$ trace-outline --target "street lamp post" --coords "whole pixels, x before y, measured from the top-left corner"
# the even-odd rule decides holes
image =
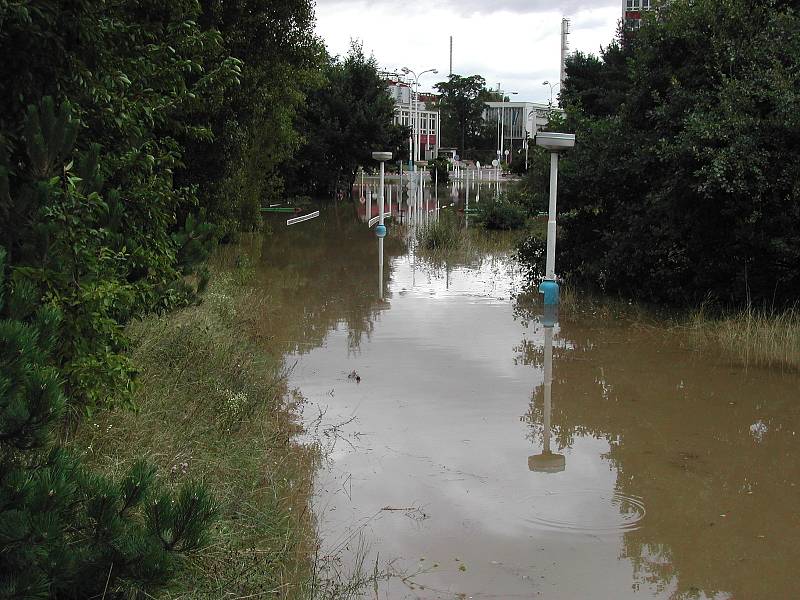
[[[536,132],[534,138],[537,145],[551,151],[550,191],[547,236],[546,266],[545,277],[538,289],[544,296],[544,312],[542,321],[545,337],[544,360],[544,412],[543,450],[541,454],[529,457],[528,462],[530,471],[557,472],[565,470],[565,456],[552,452],[550,447],[551,425],[552,358],[553,330],[558,318],[559,291],[554,272],[555,255],[558,158],[561,151],[573,147],[575,143],[575,135],[551,132]]]
[[[560,83],[551,84],[551,83],[547,80],[542,83],[542,85],[546,85],[550,86],[550,104],[553,105],[553,91],[555,87],[560,87]]]
[[[517,91],[506,92],[500,89],[498,84],[498,91],[501,95],[500,120],[499,140],[498,149],[498,160],[502,160],[504,153],[504,107],[506,94],[511,95],[518,95]]]
[[[525,151],[525,171],[528,172],[528,157],[529,135],[530,132],[527,131],[527,123],[532,114],[533,117],[533,129],[532,131],[535,138],[537,130],[537,117],[536,110],[535,108],[529,112],[526,119]]]
[[[543,147],[551,152],[550,191],[547,233],[546,266],[545,277],[539,287],[539,291],[544,295],[545,315],[544,324],[555,321],[559,299],[559,291],[554,272],[556,235],[556,215],[558,164],[559,153],[564,150],[573,147],[575,143],[575,134],[548,132],[542,132],[535,135],[536,144]],[[548,314],[548,310],[552,311],[552,314]]]
[[[427,73],[437,74],[439,72],[435,69],[428,69],[419,73],[419,75],[414,71],[404,66],[400,71],[406,75],[410,74],[414,76],[414,85],[412,89],[412,99],[414,106],[412,124],[412,132],[414,136],[413,151],[411,159],[414,161],[420,160],[420,151],[419,147],[421,134],[419,108],[418,91],[418,83],[421,76]]]
[[[384,223],[384,213],[385,209],[384,202],[385,161],[392,159],[392,152],[372,152],[372,158],[380,162],[380,177],[379,200],[379,224],[376,228],[376,235],[381,238],[386,235],[386,229]]]
[[[372,158],[380,162],[380,178],[379,201],[379,224],[375,227],[376,236],[378,237],[379,259],[379,296],[383,300],[383,266],[384,244],[384,238],[387,232],[384,223],[384,191],[385,161],[392,159],[392,152],[372,152]]]

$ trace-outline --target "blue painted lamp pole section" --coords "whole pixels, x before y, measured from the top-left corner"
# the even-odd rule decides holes
[[[386,228],[384,224],[384,212],[385,208],[384,203],[384,191],[385,161],[392,159],[392,152],[372,152],[372,158],[380,162],[380,176],[379,199],[379,223],[376,227],[376,233],[377,237],[382,238],[386,236]]]
[[[385,162],[392,159],[392,152],[372,152],[372,158],[380,162],[379,212],[379,222],[375,229],[376,235],[378,237],[379,257],[379,297],[383,300],[383,265],[384,237],[386,236],[387,230],[384,224],[384,213],[385,209],[384,200],[384,192]]]

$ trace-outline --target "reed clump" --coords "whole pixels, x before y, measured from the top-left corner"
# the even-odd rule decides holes
[[[733,314],[713,318],[702,308],[692,315],[689,322],[689,328],[695,343],[704,346],[715,345],[727,355],[732,357],[745,366],[755,366],[794,371],[800,371],[800,311],[796,306],[781,312],[758,311],[752,307]]]
[[[427,224],[422,225],[417,228],[415,234],[415,238],[417,246],[420,250],[431,252],[451,251],[460,248],[465,242],[467,238],[465,231],[453,216],[448,213],[441,213],[440,217]]]

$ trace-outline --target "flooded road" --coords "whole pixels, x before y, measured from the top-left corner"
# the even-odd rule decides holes
[[[377,240],[351,209],[340,208],[291,229],[277,225],[262,249],[259,270],[275,312],[264,316],[265,335],[285,347],[292,383],[306,399],[304,420],[331,451],[318,476],[315,503],[324,554],[340,556],[346,565],[364,552],[367,569],[376,564],[393,575],[378,585],[379,598],[796,598],[795,566],[800,563],[800,453],[800,376],[737,367],[721,357],[685,351],[677,334],[599,313],[563,311],[554,333],[552,411],[543,412],[544,331],[536,307],[525,292],[511,252],[497,239],[467,262],[432,262],[415,254],[410,238],[387,237],[380,300]],[[564,460],[541,468],[545,416],[551,424],[551,450]]]

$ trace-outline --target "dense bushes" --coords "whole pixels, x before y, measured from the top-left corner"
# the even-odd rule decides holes
[[[507,230],[518,229],[524,226],[527,216],[527,212],[525,208],[516,197],[509,197],[509,194],[503,194],[498,197],[489,197],[476,204],[476,220],[488,229]]]
[[[190,481],[173,497],[160,487],[154,469],[141,460],[133,463],[122,478],[116,482],[94,474],[51,442],[51,437],[65,407],[56,356],[62,315],[55,306],[40,303],[37,289],[24,279],[10,280],[6,277],[6,251],[0,248],[0,307],[4,315],[0,320],[0,434],[0,545],[3,549],[0,564],[0,592],[4,598],[84,598],[122,587],[132,590],[164,583],[176,567],[178,556],[198,548],[216,509],[203,488]]]
[[[561,100],[567,107],[566,129],[577,132],[577,146],[562,160],[559,200],[563,233],[558,242],[561,272],[600,284],[604,289],[649,300],[691,304],[710,296],[725,304],[792,302],[800,293],[800,188],[800,70],[800,16],[783,2],[771,1],[754,6],[740,0],[729,3],[677,0],[649,16],[634,38],[624,35],[595,61],[577,53],[569,62]]]
[[[319,47],[312,33],[313,10],[305,0],[266,3],[247,0],[224,2],[130,0],[0,1],[0,74],[0,235],[5,253],[0,314],[0,593],[3,597],[100,597],[108,584],[108,594],[166,582],[177,563],[175,556],[198,547],[215,510],[203,488],[191,483],[173,498],[162,494],[155,471],[140,461],[127,466],[129,474],[112,482],[65,454],[53,433],[61,427],[69,430],[80,416],[132,403],[134,374],[123,327],[135,317],[187,305],[206,281],[200,265],[221,233],[256,224],[261,199],[280,186],[278,169],[298,144],[293,118],[316,65]]]

